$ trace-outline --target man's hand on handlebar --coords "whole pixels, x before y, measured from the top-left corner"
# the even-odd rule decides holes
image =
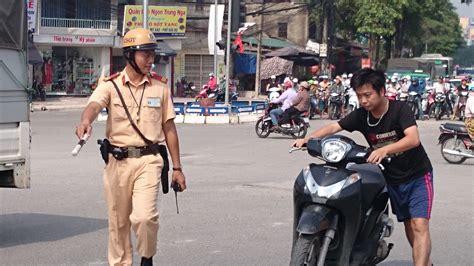
[[[301,138],[303,139],[299,139],[295,140],[291,146],[292,147],[300,148],[304,146],[307,142],[308,140],[305,138]]]
[[[382,160],[387,157],[387,153],[388,154],[385,148],[383,147],[372,151],[369,156],[367,160],[368,163],[379,164],[381,164]]]

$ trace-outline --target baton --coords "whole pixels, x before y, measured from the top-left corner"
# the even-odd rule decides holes
[[[72,156],[77,156],[77,155],[83,146],[86,142],[88,140],[89,136],[88,134],[85,134],[79,141],[78,143],[72,151]]]

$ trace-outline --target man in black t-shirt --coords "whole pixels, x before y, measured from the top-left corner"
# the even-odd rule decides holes
[[[311,138],[320,138],[331,135],[343,130],[352,131],[356,130],[362,133],[373,150],[367,159],[368,163],[380,164],[384,158],[391,157],[390,163],[384,165],[384,173],[393,211],[399,221],[404,223],[406,235],[412,248],[414,265],[431,265],[430,259],[431,243],[429,228],[429,222],[433,200],[432,165],[420,141],[418,129],[412,111],[404,102],[390,101],[384,97],[385,93],[385,78],[383,72],[366,68],[356,72],[351,80],[351,87],[354,88],[359,100],[361,107],[336,123],[327,125],[315,131],[305,139],[296,140],[292,146],[301,147]]]

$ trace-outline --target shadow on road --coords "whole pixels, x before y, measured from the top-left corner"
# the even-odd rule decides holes
[[[68,216],[34,213],[15,213],[13,214],[0,215],[0,248],[4,248],[14,246],[40,242],[54,241],[99,230],[107,227],[107,220],[91,218]]]

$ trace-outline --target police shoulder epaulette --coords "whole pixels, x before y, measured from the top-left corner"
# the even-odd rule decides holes
[[[109,81],[114,79],[120,75],[120,72],[118,72],[108,77],[106,77],[105,76],[104,81]]]
[[[168,80],[167,79],[166,77],[163,77],[154,72],[150,74],[152,75],[151,76],[152,78],[157,80],[161,82],[166,84]]]

